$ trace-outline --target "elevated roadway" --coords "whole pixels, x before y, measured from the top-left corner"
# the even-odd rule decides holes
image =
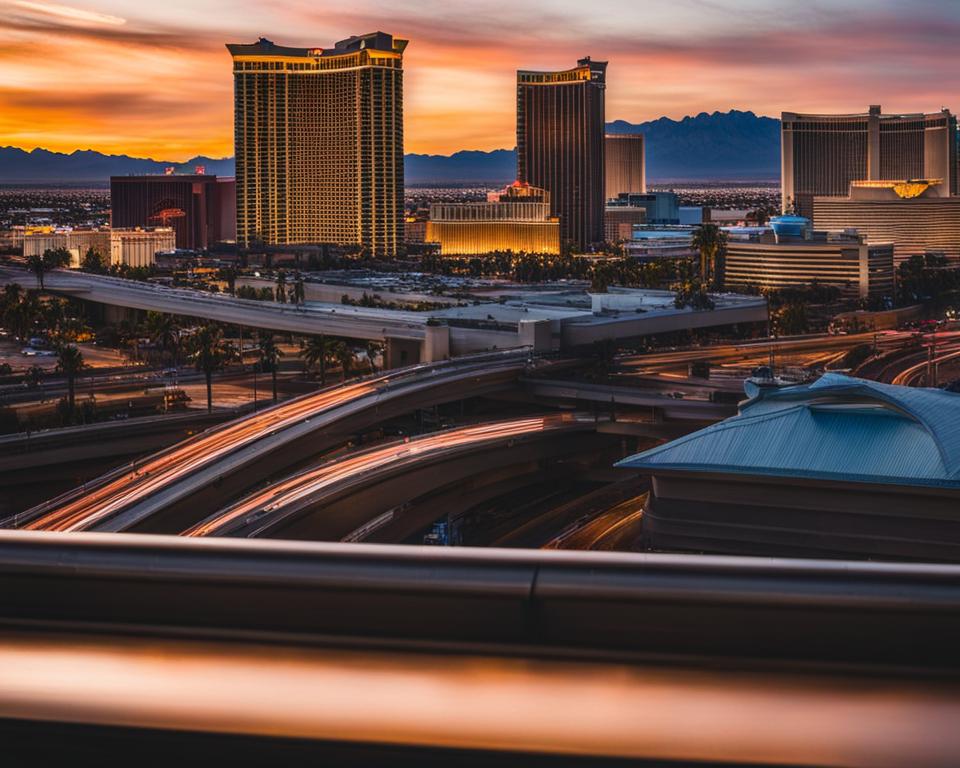
[[[716,403],[706,399],[696,399],[676,398],[664,393],[624,386],[600,384],[589,382],[523,378],[522,382],[525,390],[536,398],[577,403],[590,402],[615,410],[618,405],[650,410],[652,421],[669,420],[707,422],[719,420],[736,414],[736,403]]]
[[[240,299],[232,296],[184,288],[175,288],[144,282],[67,270],[54,270],[44,276],[46,291],[106,305],[206,319],[223,323],[307,335],[326,334],[350,339],[379,341],[387,344],[386,354],[389,367],[398,367],[402,349],[409,353],[410,362],[443,360],[449,353],[449,331],[445,326],[430,324],[429,313],[314,303],[300,306],[275,302]],[[0,269],[0,284],[16,282],[29,286],[35,279],[28,271],[2,265]],[[519,341],[514,334],[513,343],[505,346],[520,346]]]
[[[296,535],[297,527],[310,529],[310,538],[324,540],[342,538],[386,513],[425,493],[436,492],[470,475],[529,460],[529,452],[520,448],[536,441],[549,441],[548,455],[577,448],[562,443],[559,436],[573,432],[593,431],[593,420],[567,414],[510,419],[456,428],[341,456],[270,485],[221,510],[183,533],[187,536],[273,536],[302,538]],[[301,520],[309,514],[325,518],[310,525]],[[335,501],[342,502],[339,510],[326,510]],[[361,502],[357,495],[376,496]]]
[[[324,304],[297,305],[241,299],[226,294],[214,293],[185,288],[176,288],[145,282],[68,270],[55,270],[45,274],[44,283],[47,291],[109,305],[206,319],[233,325],[240,325],[308,335],[322,333],[350,338],[383,341],[389,337],[423,341],[428,314]],[[30,287],[35,278],[28,272],[5,266],[0,268],[0,281],[9,282],[15,281]]]
[[[297,461],[344,442],[359,429],[422,406],[474,396],[511,386],[529,363],[526,354],[502,353],[410,368],[305,395],[210,430],[130,466],[122,467],[90,484],[4,521],[6,526],[39,530],[139,530],[157,512],[164,509],[170,529],[158,532],[177,532],[203,517],[202,503],[214,503],[233,492],[240,492]]]

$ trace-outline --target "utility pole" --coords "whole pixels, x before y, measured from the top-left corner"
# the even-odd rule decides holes
[[[770,304],[769,293],[766,297],[768,349],[768,365],[773,376],[774,370],[774,356],[773,341],[772,326],[770,314]]]
[[[938,387],[937,374],[938,372],[936,362],[936,330],[931,335],[931,340],[929,350],[929,359],[928,366],[927,385],[929,386]]]

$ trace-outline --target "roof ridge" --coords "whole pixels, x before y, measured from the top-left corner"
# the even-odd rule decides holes
[[[942,475],[945,483],[955,483],[960,477],[960,396],[934,389],[902,387],[831,373],[810,384],[762,390],[741,405],[738,415],[667,443],[644,451],[617,464],[630,467],[634,462],[645,463],[671,450],[682,449],[692,441],[703,439],[731,430],[789,417],[801,410],[814,414],[820,409],[835,404],[854,404],[886,408],[911,423],[929,439],[939,465],[936,471]],[[832,438],[840,447],[854,438],[841,429]],[[683,462],[688,466],[696,465],[697,461]]]

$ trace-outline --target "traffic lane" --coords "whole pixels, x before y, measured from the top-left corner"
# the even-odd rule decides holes
[[[373,475],[394,465],[415,463],[418,458],[428,459],[467,446],[481,447],[491,442],[562,428],[572,423],[572,419],[561,416],[547,416],[502,421],[450,430],[361,452],[355,455],[338,458],[279,482],[230,506],[199,524],[185,531],[182,535],[190,537],[217,535],[228,535],[234,528],[250,524],[250,515],[262,524],[266,515],[280,515],[287,509],[308,500],[319,504],[319,496],[339,485],[365,475]]]

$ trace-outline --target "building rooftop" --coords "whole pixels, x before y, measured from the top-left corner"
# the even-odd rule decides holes
[[[737,416],[619,462],[619,466],[652,472],[704,472],[730,475],[786,477],[863,483],[960,488],[960,395],[937,390],[896,386],[830,373],[807,385],[767,389],[748,384],[749,399],[742,403]]]
[[[807,113],[781,112],[783,121],[798,120],[813,120],[817,121],[830,120],[840,120],[859,119],[864,120],[872,116],[888,121],[901,120],[911,120],[935,117],[941,117],[949,114],[949,110],[943,107],[940,111],[928,113],[883,113],[880,105],[871,105],[867,112],[834,114],[824,113]]]
[[[262,37],[252,44],[227,44],[227,48],[233,56],[265,56],[313,58],[344,55],[362,49],[370,49],[388,52],[402,53],[408,42],[379,31],[351,37],[336,42],[332,48],[303,48],[278,45],[269,39]]]

